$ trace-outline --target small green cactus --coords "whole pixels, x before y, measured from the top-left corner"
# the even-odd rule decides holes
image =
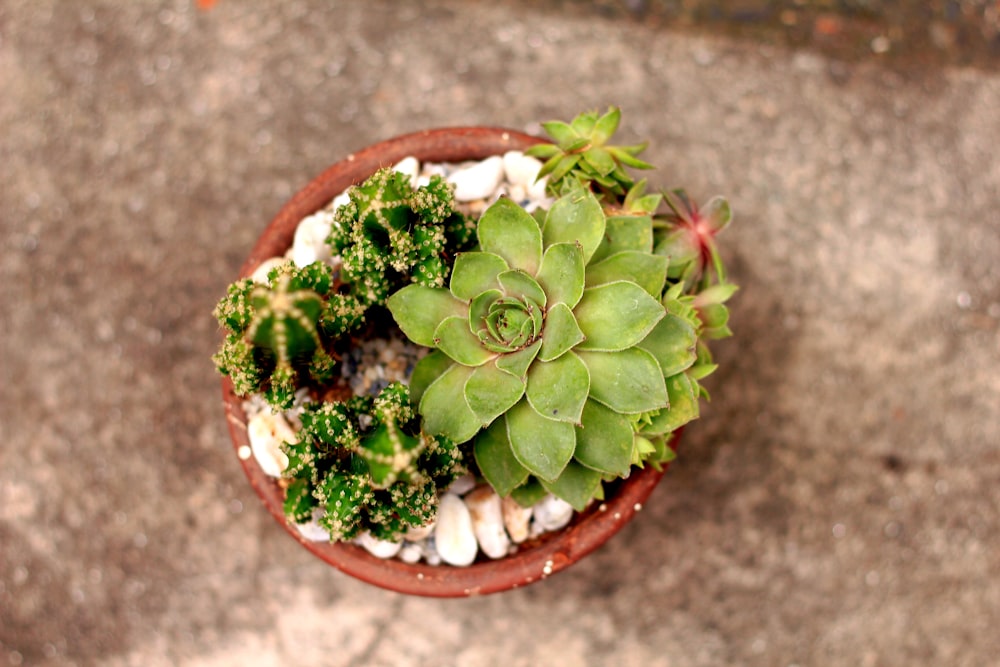
[[[216,307],[215,315],[228,334],[214,360],[220,372],[230,377],[238,396],[261,392],[271,404],[281,409],[291,408],[297,388],[309,384],[319,385],[330,381],[334,376],[336,361],[329,351],[330,343],[361,324],[365,311],[353,296],[333,292],[333,275],[329,266],[318,262],[299,269],[288,263],[271,271],[268,285],[257,285],[248,279],[234,283]]]
[[[380,539],[397,541],[410,528],[426,525],[435,518],[438,493],[465,471],[461,450],[450,440],[441,436],[428,436],[420,431],[419,422],[410,403],[408,388],[400,383],[391,383],[375,397],[356,397],[346,402],[331,402],[309,405],[302,415],[298,441],[282,446],[290,462],[284,473],[287,483],[285,511],[290,520],[299,523],[309,521],[319,509],[319,524],[326,529],[333,540],[348,540],[365,529]]]
[[[342,260],[341,279],[352,287],[352,293],[366,306],[383,303],[391,292],[411,282],[435,286],[443,285],[449,270],[448,256],[466,247],[474,232],[474,223],[455,209],[450,186],[440,177],[431,177],[430,184],[414,189],[407,175],[387,169],[380,169],[363,183],[348,190],[349,202],[338,208],[328,242]]]

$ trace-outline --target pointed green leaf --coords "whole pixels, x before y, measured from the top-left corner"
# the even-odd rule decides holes
[[[679,373],[666,379],[666,385],[669,401],[669,407],[661,411],[653,417],[649,425],[642,429],[643,433],[658,434],[669,433],[689,422],[699,417],[699,408],[697,390],[685,373]]]
[[[618,352],[575,352],[587,366],[591,376],[591,397],[615,411],[628,414],[640,413],[662,408],[669,404],[663,377],[655,358],[648,352],[637,347]]]
[[[485,291],[473,298],[469,306],[468,317],[468,323],[471,331],[476,332],[486,327],[485,319],[490,309],[490,306],[498,299],[503,298],[503,293],[498,289]]]
[[[608,111],[597,120],[592,131],[592,138],[596,144],[602,145],[608,141],[618,129],[621,115],[620,108],[616,107],[611,107]]]
[[[477,232],[482,251],[501,256],[511,268],[524,270],[531,275],[536,274],[542,259],[542,234],[534,218],[509,198],[503,197],[490,206],[483,214],[478,224]]]
[[[631,466],[633,443],[633,430],[628,418],[593,400],[588,400],[582,414],[581,427],[577,427],[577,447],[573,457],[582,464],[597,471],[621,477],[627,474]]]
[[[541,124],[543,128],[557,143],[570,143],[580,138],[578,133],[573,127],[566,123],[561,121],[548,121]]]
[[[543,308],[546,306],[546,294],[536,280],[522,270],[510,270],[499,274],[497,278],[501,285],[506,295],[530,299]]]
[[[415,284],[411,284],[394,293],[387,301],[387,306],[399,327],[410,340],[426,347],[435,347],[434,334],[441,322],[450,316],[463,315],[469,306],[454,298],[448,290]]]
[[[588,262],[602,241],[605,231],[605,216],[600,204],[590,191],[577,189],[561,197],[554,203],[547,213],[543,232],[544,243],[546,248],[558,243],[579,243],[583,252],[584,262]]]
[[[488,290],[494,290],[500,288],[497,275],[509,269],[507,263],[499,256],[484,252],[463,252],[456,257],[450,281],[450,291],[456,298],[468,301]]]
[[[670,377],[692,366],[697,358],[695,347],[697,340],[697,333],[692,325],[680,317],[668,312],[663,319],[659,321],[650,333],[637,346],[651,353],[660,365],[664,377]]]
[[[510,495],[517,503],[523,507],[530,507],[543,499],[549,493],[536,478],[529,478],[526,482],[512,491]]]
[[[648,216],[613,216],[607,218],[604,238],[600,246],[591,259],[591,264],[598,262],[618,252],[625,251],[652,252],[653,244],[652,218]]]
[[[635,345],[642,340],[665,314],[663,306],[640,286],[630,282],[619,281],[586,289],[580,302],[574,310],[574,316],[587,339],[578,345],[579,349],[610,351],[626,349]]]
[[[573,353],[569,352],[552,361],[535,361],[528,370],[525,394],[532,407],[540,414],[550,419],[579,424],[584,404],[589,393],[590,383],[589,373],[583,362]]]
[[[464,398],[464,386],[475,369],[456,364],[438,377],[424,392],[419,405],[419,412],[424,418],[423,427],[426,432],[432,435],[445,435],[460,444],[469,440],[481,429],[481,423]]]
[[[505,422],[500,420],[478,435],[474,442],[474,454],[477,466],[485,479],[501,497],[506,497],[516,488],[522,485],[528,478],[530,472],[518,462],[511,449]]]
[[[575,168],[582,158],[580,154],[572,154],[557,157],[552,159],[553,165],[550,175],[550,183],[557,183]],[[540,170],[540,174],[544,175],[548,163]],[[585,144],[586,140],[582,138],[581,142]],[[565,150],[575,150],[569,147]]]
[[[666,281],[669,259],[663,256],[634,251],[617,252],[599,263],[589,265],[586,274],[586,285],[590,287],[622,280],[637,284],[655,299],[659,299]]]
[[[614,158],[624,165],[636,169],[654,169],[653,165],[636,157],[637,154],[645,150],[646,144],[644,143],[636,146],[624,147],[608,147],[609,152],[613,155]]]
[[[536,277],[538,283],[545,291],[549,304],[562,302],[571,308],[575,307],[582,295],[585,282],[585,269],[582,248],[578,243],[557,243],[548,247],[545,251],[539,271]]]
[[[578,325],[570,308],[564,303],[557,303],[548,310],[542,335],[542,344],[539,356],[540,361],[551,361],[559,357],[567,351],[584,340],[585,336]]]
[[[479,338],[470,330],[467,318],[462,316],[454,316],[446,319],[439,325],[434,334],[434,343],[436,347],[457,362],[466,366],[479,366],[494,358],[496,354],[484,348]]]
[[[543,142],[530,147],[524,151],[524,154],[541,159],[546,160],[559,153],[559,150],[557,146],[551,143]]]
[[[594,130],[598,118],[597,111],[589,111],[580,114],[573,119],[571,123],[571,128],[579,135],[585,137],[589,137]]]
[[[539,340],[529,346],[516,352],[504,354],[497,358],[496,365],[499,369],[511,374],[518,378],[525,378],[527,370],[536,357],[542,345],[542,340]]]
[[[410,379],[410,394],[411,402],[415,405],[419,405],[421,399],[428,386],[456,362],[439,350],[433,350],[418,361],[415,366]]]
[[[604,176],[611,174],[616,169],[616,164],[612,156],[607,150],[595,146],[585,151],[583,154],[584,159],[599,175]]]
[[[552,481],[541,480],[541,484],[551,493],[566,501],[577,511],[583,511],[594,497],[601,484],[601,473],[571,461],[556,480]]]
[[[475,369],[465,386],[465,399],[484,427],[488,425],[518,402],[524,394],[525,383],[511,374],[497,368],[495,363],[487,363]]]
[[[714,233],[720,232],[728,226],[732,219],[732,213],[728,202],[724,197],[716,196],[711,199],[703,206],[699,212],[703,220]]]
[[[533,474],[542,479],[553,480],[557,478],[572,457],[576,442],[574,426],[570,423],[554,421],[541,416],[523,399],[506,413],[507,431],[513,453],[519,462]]]

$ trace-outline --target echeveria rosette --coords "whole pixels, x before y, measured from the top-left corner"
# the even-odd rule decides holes
[[[448,289],[410,285],[391,296],[386,303],[403,332],[415,343],[436,349],[417,365],[410,383],[426,431],[443,434],[460,443],[474,439],[474,453],[481,473],[505,497],[534,476],[550,491],[581,508],[598,492],[603,478],[626,476],[634,460],[636,422],[644,415],[670,411],[666,372],[679,373],[693,362],[693,329],[677,339],[661,340],[686,323],[669,313],[661,301],[669,260],[653,253],[649,216],[608,220],[593,193],[578,189],[558,199],[540,222],[507,199],[500,199],[484,213],[478,225],[479,250],[457,256]]]

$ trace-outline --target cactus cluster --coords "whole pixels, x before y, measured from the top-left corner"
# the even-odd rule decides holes
[[[434,519],[439,489],[445,487],[466,470],[461,451],[450,439],[423,433],[405,385],[393,382],[374,397],[355,397],[346,402],[328,402],[308,405],[301,417],[302,426],[296,443],[286,443],[283,448],[289,462],[284,474],[286,489],[285,513],[291,520],[301,523],[316,518],[334,540],[351,539],[364,529],[379,539],[398,540],[408,529],[426,525]]]
[[[387,169],[380,169],[363,183],[348,190],[349,202],[337,209],[328,243],[342,260],[341,279],[352,288],[352,293],[366,306],[382,304],[391,292],[410,282],[427,285],[442,285],[448,276],[449,266],[448,257],[467,246],[473,234],[474,223],[456,210],[450,187],[440,176],[433,176],[428,184],[414,189],[407,175]]]
[[[271,270],[267,286],[245,279],[231,285],[226,296],[216,305],[215,316],[228,332],[222,347],[214,358],[218,370],[231,378],[237,395],[262,393],[273,406],[283,409],[291,407],[297,388],[309,385],[321,385],[333,379],[336,366],[335,358],[330,352],[333,343],[360,325],[364,318],[364,309],[355,297],[334,292],[333,272],[329,266],[318,262],[299,268],[289,262]]]
[[[407,175],[383,168],[347,192],[347,202],[336,209],[327,243],[336,261],[295,268],[290,262],[272,270],[264,286],[245,279],[233,284],[215,312],[227,335],[215,362],[239,395],[262,394],[275,409],[289,409],[298,389],[308,386],[317,397],[335,380],[339,356],[363,322],[388,322],[388,313],[411,342],[430,349],[413,370],[408,387],[394,382],[376,396],[306,404],[297,441],[283,445],[290,464],[284,472],[287,516],[298,523],[316,518],[335,540],[350,539],[363,530],[390,541],[434,519],[439,492],[468,467],[504,495],[528,504],[550,492],[580,509],[603,494],[603,482],[628,476],[634,466],[658,465],[671,459],[670,434],[699,415],[699,401],[708,396],[699,382],[716,368],[705,341],[730,335],[726,303],[737,288],[729,283],[714,239],[732,220],[728,202],[716,197],[700,208],[681,190],[647,194],[647,181],[633,179],[628,170],[652,167],[638,157],[646,145],[618,146],[611,143],[621,115],[614,107],[606,113],[585,112],[569,123],[554,121],[542,124],[553,140],[526,151],[545,161],[540,170],[553,203],[530,214],[505,197],[493,202],[477,220],[458,211],[449,185],[437,175],[418,188]]]

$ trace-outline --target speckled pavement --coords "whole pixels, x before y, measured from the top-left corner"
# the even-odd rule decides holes
[[[841,62],[819,55],[538,8],[456,0],[254,3],[220,0],[208,11],[191,2],[70,2],[4,0],[0,2],[0,516],[0,665],[232,665],[459,666],[991,665],[1000,652],[1000,231],[1000,72],[939,68],[891,69],[877,59]],[[430,126],[494,123],[520,129],[614,103],[624,107],[625,140],[650,139],[655,183],[730,197],[738,218],[722,238],[733,278],[744,286],[734,303],[735,338],[716,346],[722,369],[706,383],[715,397],[701,421],[686,431],[680,459],[639,517],[606,547],[565,573],[520,591],[469,600],[412,599],[366,586],[330,569],[293,542],[260,507],[229,447],[211,355],[219,339],[210,311],[266,222],[297,187],[344,154],[382,138]]]

